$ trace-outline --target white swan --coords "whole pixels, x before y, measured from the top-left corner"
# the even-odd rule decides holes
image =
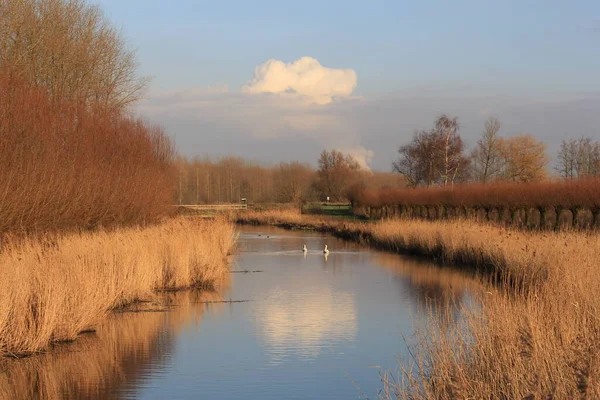
[[[329,246],[325,245],[325,247],[323,251],[324,254],[329,254],[329,251],[327,247]]]
[[[305,244],[304,243],[302,251],[305,253],[307,253],[308,250]]]

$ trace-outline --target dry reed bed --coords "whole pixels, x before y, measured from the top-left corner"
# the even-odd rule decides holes
[[[549,265],[553,263],[556,255],[548,251],[554,249],[557,241],[568,240],[569,234],[538,234],[494,227],[467,220],[439,221],[430,222],[417,220],[385,220],[379,223],[363,225],[363,229],[367,231],[372,241],[379,247],[398,252],[409,253],[431,257],[441,264],[452,264],[480,272],[494,279],[496,283],[510,284],[511,289],[521,292],[529,290],[547,279]]]
[[[440,248],[441,253],[464,259],[496,259],[507,271],[501,278],[501,284],[514,277],[523,284],[522,289],[489,287],[483,296],[481,313],[464,309],[469,321],[465,331],[446,333],[434,326],[430,326],[421,332],[415,367],[418,374],[404,370],[403,380],[387,386],[397,398],[426,399],[496,398],[500,399],[599,398],[600,390],[600,300],[596,295],[600,289],[600,277],[597,273],[600,256],[600,236],[575,232],[565,233],[524,233],[481,225],[471,222],[441,223],[388,221],[374,225],[373,232],[376,239],[395,243],[399,246],[414,246],[416,241],[431,249]]]
[[[230,216],[238,222],[252,224],[275,225],[283,225],[287,224],[300,226],[304,224],[310,225],[312,227],[319,221],[324,221],[323,219],[313,216],[303,215],[296,209],[286,209],[284,210],[272,209],[261,211],[250,211],[240,212]]]
[[[371,242],[398,251],[409,250],[436,257],[439,261],[491,265],[493,271],[501,271],[501,282],[510,285],[484,286],[480,310],[463,310],[468,322],[464,330],[445,332],[438,326],[429,326],[419,333],[420,340],[412,368],[405,370],[395,381],[386,376],[384,398],[421,399],[530,399],[600,398],[600,296],[600,276],[598,269],[600,258],[600,235],[581,232],[544,233],[522,232],[464,221],[433,222],[402,220],[390,220],[371,224],[347,224],[331,221],[330,228],[337,231],[357,231],[361,233],[354,238],[369,236]],[[309,219],[287,213],[271,213],[263,219],[259,216],[249,216],[253,221],[323,228],[324,220]]]
[[[527,244],[530,237],[536,237],[535,234],[492,227],[465,220],[428,222],[415,219],[389,220],[376,223],[365,223],[336,220],[327,217],[302,215],[296,210],[253,212],[240,213],[237,217],[239,223],[267,224],[296,229],[314,229],[332,234],[338,237],[365,242],[375,247],[400,253],[430,257],[442,264],[452,264],[483,273],[499,281],[510,282],[512,288],[525,289],[544,279],[547,273],[546,264],[550,261],[549,257]]]
[[[157,303],[149,304],[144,307],[136,307],[137,312],[146,310],[151,312],[115,313],[99,326],[96,333],[81,336],[76,342],[57,346],[50,352],[23,359],[15,360],[8,358],[0,359],[0,400],[87,398],[111,398],[124,389],[137,385],[144,377],[149,365],[156,363],[167,353],[171,352],[174,345],[174,337],[187,326],[198,323],[208,308],[212,312],[222,310],[223,304],[198,304],[202,301],[221,301],[220,293],[211,291],[184,291],[157,299]],[[177,306],[165,313],[152,311],[163,307],[165,302],[174,301]]]
[[[5,245],[0,255],[0,354],[5,355],[21,355],[43,350],[52,342],[74,340],[80,332],[95,327],[111,310],[138,300],[151,298],[155,291],[197,287],[209,287],[217,282],[227,270],[227,257],[235,241],[233,225],[224,220],[205,221],[177,218],[152,227],[119,229],[112,231],[86,232],[39,240],[21,240],[17,243]]]

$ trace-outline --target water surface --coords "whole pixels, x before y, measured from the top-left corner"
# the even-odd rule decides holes
[[[317,233],[292,231],[261,227],[242,227],[232,270],[261,272],[233,273],[219,293],[187,292],[161,296],[156,303],[140,305],[138,312],[116,314],[94,334],[84,335],[73,344],[61,345],[47,354],[18,361],[0,363],[0,398],[13,399],[37,398],[176,399],[362,399],[361,391],[374,400],[381,386],[380,374],[397,369],[400,355],[406,355],[406,341],[412,339],[414,322],[420,318],[438,318],[443,329],[455,329],[461,317],[456,308],[469,299],[470,280],[446,269],[440,269],[426,262],[373,250]],[[325,243],[330,248],[329,256],[322,253]],[[310,249],[306,255],[301,251],[303,243]],[[227,303],[222,300],[246,301]]]

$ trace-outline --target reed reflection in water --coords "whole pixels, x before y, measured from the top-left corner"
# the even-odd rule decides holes
[[[46,353],[17,360],[6,359],[0,360],[0,400],[56,399],[116,399],[133,397],[142,383],[163,373],[173,352],[177,335],[187,326],[198,324],[205,312],[220,312],[223,304],[217,303],[205,304],[201,302],[222,300],[218,292],[191,292],[159,295],[153,304],[144,303],[134,306],[128,311],[116,313],[95,332],[81,335],[72,343],[58,344]]]
[[[455,272],[415,259],[377,251],[314,232],[292,232],[274,228],[243,227],[233,269],[258,272],[231,274],[219,293],[189,292],[161,295],[156,304],[142,304],[137,312],[117,313],[95,333],[80,336],[74,343],[56,346],[51,352],[21,360],[0,360],[0,399],[185,399],[189,398],[248,399],[314,398],[333,399],[362,398],[354,383],[371,398],[376,398],[382,372],[396,369],[399,355],[406,354],[406,341],[413,333],[415,319],[435,320],[445,329],[461,329],[459,307],[471,301],[472,293],[478,290],[477,282]],[[249,301],[238,303],[199,303],[229,299]],[[331,251],[327,257],[322,253],[326,243]],[[309,250],[305,255],[301,249],[305,243]]]
[[[378,266],[389,272],[398,283],[400,292],[412,299],[413,304],[416,309],[415,316],[423,316],[436,318],[439,327],[446,330],[456,327],[462,317],[461,310],[465,307],[474,307],[476,302],[474,295],[482,289],[478,280],[472,275],[460,272],[453,268],[436,266],[427,261],[414,258],[404,258],[394,254],[382,252],[375,252],[373,258]]]

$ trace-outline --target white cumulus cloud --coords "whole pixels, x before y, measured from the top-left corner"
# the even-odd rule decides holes
[[[294,93],[308,98],[311,102],[319,104],[327,104],[337,97],[341,98],[350,96],[357,85],[357,73],[351,69],[335,69],[324,67],[315,59],[311,57],[303,57],[295,61],[287,64],[281,61],[272,59],[255,68],[253,79],[241,89],[245,92],[254,94],[265,93]]]
[[[368,170],[370,170],[369,165],[374,156],[374,152],[365,148],[362,146],[356,146],[354,147],[348,147],[338,148],[337,150],[343,153],[351,156],[357,161],[361,168]]]

